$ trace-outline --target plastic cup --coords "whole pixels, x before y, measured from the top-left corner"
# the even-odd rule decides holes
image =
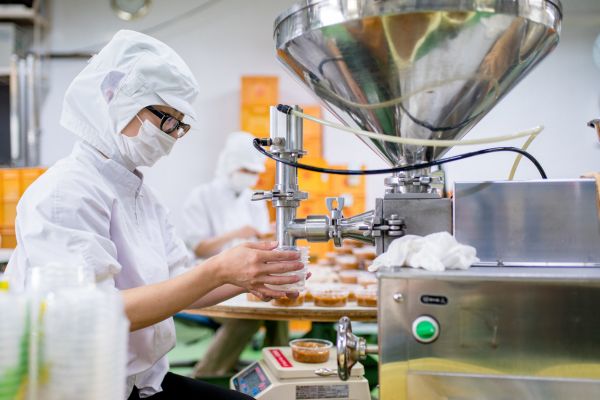
[[[342,307],[346,306],[349,297],[349,293],[348,289],[344,288],[337,285],[332,285],[328,287],[319,287],[318,289],[312,290],[313,301],[315,306],[324,307]]]
[[[367,307],[377,307],[378,302],[377,301],[378,297],[377,296],[377,286],[368,286],[368,287],[357,290],[356,295],[356,301],[358,306]]]
[[[319,339],[296,339],[289,342],[289,344],[292,350],[292,355],[294,360],[301,363],[322,363],[327,362],[329,358],[330,350],[333,346],[331,341]]]
[[[309,258],[308,253],[308,247],[302,246],[280,246],[273,251],[293,251],[300,252],[300,257],[299,261],[304,264],[304,268],[300,270],[286,273],[278,274],[272,274],[272,276],[297,276],[300,280],[297,282],[289,284],[278,285],[266,284],[264,285],[267,287],[274,290],[286,292],[294,292],[303,290],[305,286],[307,271],[308,273],[307,267]]]

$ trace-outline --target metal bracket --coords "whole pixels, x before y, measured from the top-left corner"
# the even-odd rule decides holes
[[[335,246],[341,246],[342,243],[341,232],[338,228],[339,222],[343,217],[344,197],[327,197],[326,200],[326,205],[331,214],[331,228],[332,226],[331,237]]]
[[[304,200],[308,198],[308,193],[299,191],[293,192],[283,193],[279,191],[256,191],[252,196],[251,201],[271,200],[298,201]]]

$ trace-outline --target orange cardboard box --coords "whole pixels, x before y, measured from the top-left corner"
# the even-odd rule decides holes
[[[242,105],[250,104],[255,105],[259,104],[266,105],[274,105],[278,102],[279,79],[275,76],[243,76],[241,80],[241,101]]]

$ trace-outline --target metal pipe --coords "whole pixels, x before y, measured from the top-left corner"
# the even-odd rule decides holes
[[[294,246],[297,238],[288,231],[288,226],[295,220],[296,210],[300,201],[307,195],[299,191],[297,179],[297,168],[281,163],[276,164],[276,181],[272,199],[273,205],[276,209],[276,237],[280,246]],[[281,158],[296,163],[303,154],[302,148],[303,144],[302,120],[294,115],[283,114],[277,111],[276,107],[271,107],[270,111],[271,121],[271,138],[273,142],[272,151]],[[296,105],[295,109],[301,111]]]

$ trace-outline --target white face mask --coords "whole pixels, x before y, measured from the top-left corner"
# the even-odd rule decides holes
[[[242,192],[243,190],[248,189],[254,186],[258,182],[259,176],[256,174],[247,173],[236,171],[231,174],[229,178],[229,182],[234,191],[238,192]]]
[[[148,166],[152,166],[161,158],[169,154],[176,141],[176,139],[162,131],[148,120],[143,120],[136,116],[142,123],[138,132],[137,136],[131,137],[121,134],[117,142],[121,156],[133,167]]]

